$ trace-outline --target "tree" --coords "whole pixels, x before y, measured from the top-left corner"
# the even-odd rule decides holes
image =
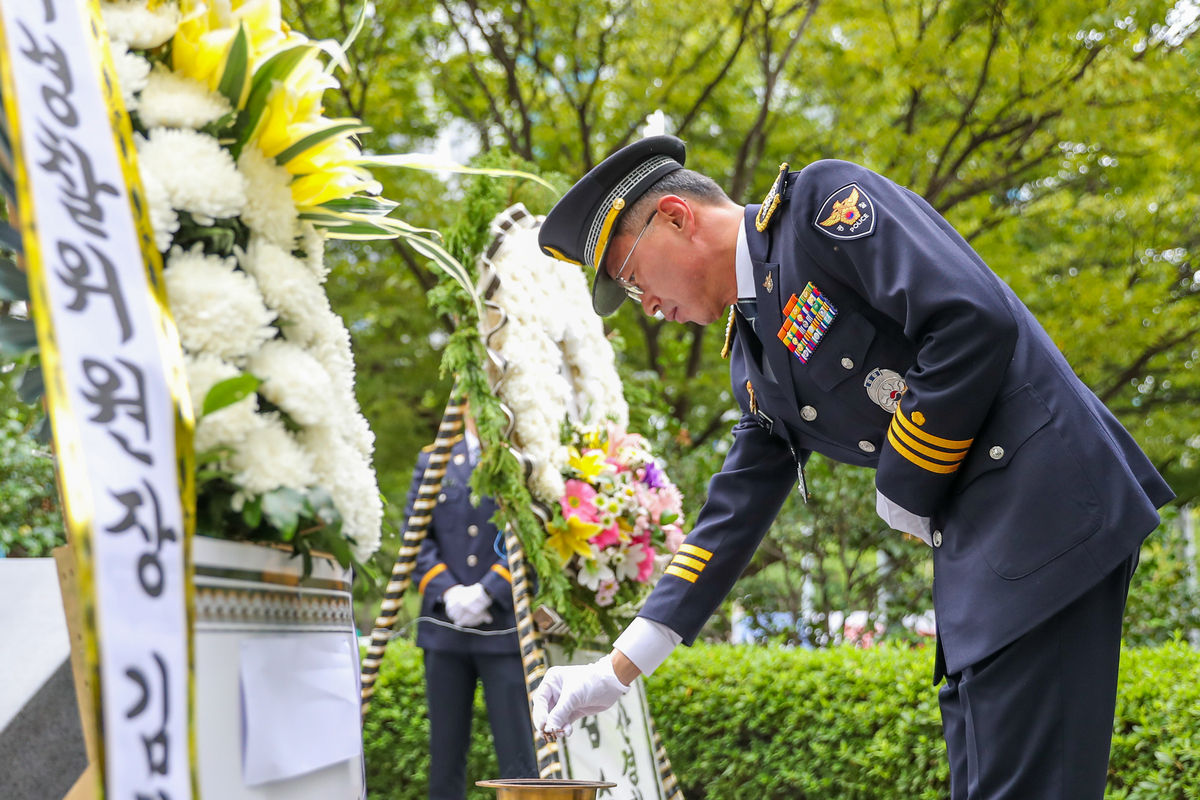
[[[1079,374],[1114,410],[1185,499],[1200,489],[1194,367],[1200,358],[1200,322],[1196,306],[1197,157],[1193,122],[1198,112],[1195,6],[1158,0],[1096,3],[1082,0],[911,0],[768,3],[762,0],[643,3],[591,0],[567,6],[541,0],[440,2],[431,15],[391,0],[378,3],[351,60],[373,59],[339,101],[374,125],[371,148],[428,146],[432,131],[447,123],[473,133],[481,149],[504,148],[573,179],[639,134],[646,114],[659,108],[690,147],[688,164],[715,177],[738,203],[760,198],[784,160],[796,168],[819,158],[844,158],[864,164],[911,188],[944,214],[1032,308]],[[668,326],[629,306],[609,321],[636,424],[653,436],[695,513],[727,447],[733,406],[717,327]],[[432,420],[395,413],[388,392],[402,380],[383,371],[376,384],[363,380],[360,398],[374,422],[397,421],[383,448],[410,441],[414,450],[378,459],[385,470],[411,463],[419,436],[403,439],[400,430]],[[391,192],[410,198],[402,214],[413,222],[443,227],[453,211],[454,188],[430,179]],[[359,6],[354,0],[291,0],[309,35],[344,38]],[[785,513],[769,535],[758,568],[767,577],[803,561],[802,523]],[[420,260],[401,248],[368,267],[409,293],[428,289]],[[355,292],[357,277],[346,275],[347,320],[387,317],[376,298]],[[359,360],[387,365],[396,331],[368,340],[355,332]],[[404,321],[417,343],[452,323],[421,315],[416,305]],[[848,492],[841,467],[829,476],[814,472],[813,492],[827,479]],[[403,373],[403,382],[430,385],[423,367]],[[869,481],[863,477],[861,502],[870,505]]]

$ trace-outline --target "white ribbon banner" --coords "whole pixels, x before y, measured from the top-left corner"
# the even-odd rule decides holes
[[[80,592],[89,633],[85,651],[98,679],[103,783],[108,797],[117,800],[190,800],[194,791],[189,753],[190,672],[184,523],[176,442],[177,411],[186,439],[191,409],[177,406],[179,373],[174,332],[150,281],[158,256],[145,250],[145,201],[130,204],[140,191],[132,165],[132,143],[97,8],[83,0],[1,0],[5,104],[16,163],[19,213],[68,522],[78,564]]]

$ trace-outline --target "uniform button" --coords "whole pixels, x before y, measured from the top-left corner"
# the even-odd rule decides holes
[[[473,567],[477,565],[478,560],[477,556],[473,554],[467,556],[466,562],[469,567]]]
[[[805,421],[812,421],[816,419],[817,415],[816,409],[810,405],[806,405],[802,407],[800,414]]]
[[[940,547],[942,543],[942,531],[934,531],[932,537],[933,547]]]
[[[477,525],[471,524],[467,529],[468,534],[472,537],[474,537],[478,535],[479,530]]]
[[[874,444],[866,440],[863,440],[858,443],[859,448],[863,451],[867,453],[873,453],[876,449]]]
[[[850,370],[854,368],[854,364],[853,360],[848,357],[843,357],[841,360],[841,364],[845,369]]]
[[[456,465],[460,465],[464,464],[466,459],[463,454],[457,454],[454,458],[454,462]]]
[[[438,495],[438,502],[441,503],[446,501],[447,497],[445,493],[442,493]]]
[[[989,454],[992,459],[997,460],[1001,459],[1004,455],[1004,449],[999,446],[994,446],[989,450]]]

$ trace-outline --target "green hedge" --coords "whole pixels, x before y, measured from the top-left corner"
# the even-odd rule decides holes
[[[713,645],[679,649],[651,679],[649,688],[654,715],[687,800],[789,800],[821,798],[942,798],[948,796],[948,775],[935,688],[931,687],[932,651],[883,647],[865,651],[846,647],[823,651]],[[1200,799],[1200,655],[1181,643],[1155,648],[1126,650],[1123,659],[1107,797],[1135,800]],[[391,645],[365,727],[368,780],[372,800],[417,800],[427,795],[427,733],[420,651],[404,642]],[[468,766],[468,782],[496,776],[490,736],[475,736]],[[488,728],[480,694],[474,718],[477,732]],[[471,793],[472,800],[490,795]]]

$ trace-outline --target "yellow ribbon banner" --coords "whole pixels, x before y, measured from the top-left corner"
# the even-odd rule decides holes
[[[190,800],[195,793],[191,715],[190,538],[194,513],[191,416],[178,338],[164,301],[159,253],[154,248],[136,168],[133,142],[96,0],[0,0],[0,75],[15,164],[19,216],[67,526],[75,556],[85,628],[84,650],[95,688],[94,707],[99,710],[99,770],[102,794],[121,799]]]

